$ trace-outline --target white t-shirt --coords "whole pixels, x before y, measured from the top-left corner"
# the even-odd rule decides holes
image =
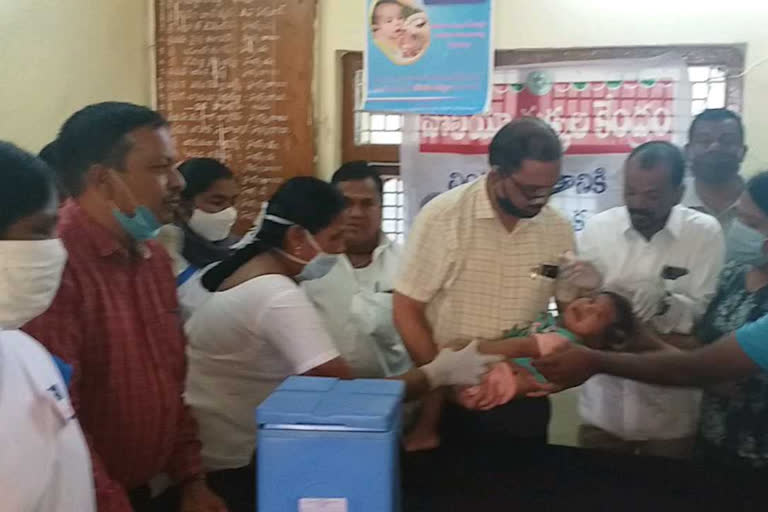
[[[0,438],[2,445],[0,452],[0,510],[11,512],[92,512],[96,510],[90,454],[70,401],[64,382],[50,355],[34,339],[19,331],[0,331]]]
[[[185,397],[199,423],[203,462],[207,470],[235,469],[249,464],[255,448],[257,429],[254,410],[288,376],[301,374],[340,356],[317,313],[303,291],[288,277],[281,275],[264,275],[252,279],[231,289],[215,293],[196,310],[186,325],[188,340],[188,371]]]

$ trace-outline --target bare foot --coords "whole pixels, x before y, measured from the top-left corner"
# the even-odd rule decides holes
[[[409,452],[426,451],[433,450],[439,447],[441,442],[439,435],[433,431],[420,431],[416,429],[406,436],[404,442],[406,451]]]

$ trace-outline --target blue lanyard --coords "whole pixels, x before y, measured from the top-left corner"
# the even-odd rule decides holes
[[[190,265],[177,276],[176,281],[177,287],[181,287],[197,272],[198,268],[192,265]]]

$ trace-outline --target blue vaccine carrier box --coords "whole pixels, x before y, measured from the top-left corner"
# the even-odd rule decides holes
[[[273,392],[258,408],[256,414],[259,429],[257,446],[258,480],[258,512],[394,512],[400,509],[399,443],[404,385],[401,381],[377,380],[341,380],[329,378],[290,377]]]

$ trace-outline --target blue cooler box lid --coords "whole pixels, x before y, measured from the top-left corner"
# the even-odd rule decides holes
[[[261,428],[279,428],[283,426],[307,427],[306,430],[345,430],[386,431],[390,430],[398,418],[400,407],[404,394],[404,382],[393,380],[342,380],[331,378],[293,376],[283,382],[257,409],[257,418]]]

